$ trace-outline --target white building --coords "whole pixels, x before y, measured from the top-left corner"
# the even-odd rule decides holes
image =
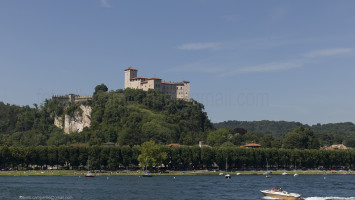
[[[188,81],[176,82],[165,82],[161,80],[163,79],[158,78],[154,78],[138,77],[137,75],[138,69],[128,68],[124,70],[125,72],[125,88],[141,89],[145,91],[146,91],[150,89],[154,89],[167,94],[171,96],[171,97],[175,99],[179,99],[190,100],[190,82]]]

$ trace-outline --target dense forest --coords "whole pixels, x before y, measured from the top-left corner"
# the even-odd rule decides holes
[[[42,106],[34,105],[34,107],[25,106],[21,107],[0,102],[0,144],[11,146],[64,145],[78,143],[90,143],[90,145],[99,145],[106,142],[112,142],[121,145],[139,145],[146,141],[151,140],[162,144],[173,143],[177,143],[189,145],[197,144],[199,140],[206,140],[208,131],[214,129],[204,110],[203,105],[195,101],[174,100],[169,96],[154,90],[145,91],[132,89],[109,91],[106,86],[103,84],[97,86],[93,95],[93,101],[86,103],[92,107],[91,118],[91,128],[85,128],[82,132],[78,133],[64,134],[62,130],[54,126],[54,117],[66,114],[71,116],[76,112],[80,112],[79,104],[71,103],[61,103],[52,99],[46,99]]]
[[[226,128],[230,130],[234,130],[238,132],[238,130],[242,130],[242,133],[253,133],[252,135],[262,136],[260,137],[266,136],[273,139],[281,141],[288,135],[296,130],[300,127],[302,127],[311,131],[314,139],[319,141],[320,146],[328,146],[334,144],[345,144],[350,147],[355,147],[355,124],[350,122],[342,123],[316,124],[312,126],[298,122],[274,121],[262,120],[264,121],[227,121],[213,124],[218,129],[222,129]],[[263,142],[259,139],[255,138],[255,142]]]
[[[65,145],[80,143],[87,143],[91,145],[99,145],[110,142],[120,146],[128,145],[131,147],[142,144],[147,141],[153,141],[159,144],[179,143],[185,145],[196,145],[200,140],[213,147],[238,147],[250,143],[259,143],[263,148],[304,149],[316,149],[334,144],[344,144],[350,147],[355,147],[355,127],[354,123],[319,124],[311,126],[297,122],[271,121],[246,122],[242,121],[230,121],[213,124],[209,120],[202,104],[193,100],[189,101],[176,100],[167,95],[154,90],[147,91],[131,89],[109,91],[106,85],[102,84],[95,87],[93,99],[85,103],[92,108],[91,117],[91,126],[84,128],[82,132],[77,132],[66,134],[54,125],[54,117],[67,115],[72,116],[76,113],[82,112],[79,105],[75,103],[61,103],[54,99],[47,99],[40,106],[36,105],[32,107],[11,105],[0,102],[0,145],[12,146]]]

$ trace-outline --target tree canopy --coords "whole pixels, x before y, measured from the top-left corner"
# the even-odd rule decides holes
[[[52,99],[46,100],[40,107],[18,106],[6,104],[0,102],[0,143],[8,145],[32,146],[49,144],[52,145],[63,145],[81,142],[93,145],[99,145],[109,141],[121,145],[140,145],[145,142],[151,140],[159,144],[178,143],[189,145],[197,144],[201,140],[206,140],[208,131],[213,130],[213,126],[208,118],[203,105],[193,100],[187,101],[178,99],[176,100],[167,95],[154,90],[147,91],[132,89],[109,91],[106,85],[102,84],[95,87],[95,91],[93,95],[93,100],[87,103],[92,107],[91,118],[91,128],[86,128],[80,133],[72,133],[68,135],[64,134],[62,130],[54,126],[54,117],[62,117],[63,120],[65,115],[73,116],[77,112],[82,112],[78,103],[62,103]]]
[[[161,147],[153,141],[146,141],[148,142],[144,142],[141,146],[141,153],[138,157],[138,160],[141,166],[146,168],[154,166],[158,166],[162,164],[163,162],[167,157],[167,153],[161,151]]]
[[[265,135],[271,135],[275,140],[280,140],[290,133],[302,126],[305,129],[310,129],[313,133],[313,137],[318,141],[320,146],[328,146],[334,144],[342,144],[340,143],[348,144],[351,148],[352,144],[352,138],[355,137],[355,124],[351,122],[340,123],[318,124],[312,126],[298,122],[274,121],[262,120],[264,121],[227,121],[214,124],[217,129],[223,128],[227,128],[237,130],[244,129],[251,133],[255,133],[259,132]],[[278,146],[275,142],[275,147]],[[298,134],[293,133],[294,136]],[[289,138],[291,135],[286,137]]]

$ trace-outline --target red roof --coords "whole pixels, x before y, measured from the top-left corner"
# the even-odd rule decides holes
[[[112,142],[105,142],[107,143],[103,143],[103,145],[110,146],[114,146],[116,144]]]
[[[181,82],[161,82],[164,84],[177,85],[182,85],[185,83]]]
[[[170,144],[167,146],[171,147],[175,146],[180,147],[181,145],[177,143],[172,143],[174,144]]]
[[[135,78],[131,78],[131,80],[138,79],[148,79],[145,77],[133,77]]]
[[[261,147],[261,145],[259,144],[253,143],[248,144],[244,145],[244,147]]]
[[[124,70],[125,71],[129,70],[134,71],[138,71],[138,70],[130,67]]]
[[[154,78],[150,78],[148,79],[159,80],[163,80],[161,78],[153,77]]]
[[[330,150],[334,150],[345,149],[349,149],[349,148],[342,144],[337,144],[335,145],[331,145],[330,147],[326,147],[325,149]]]

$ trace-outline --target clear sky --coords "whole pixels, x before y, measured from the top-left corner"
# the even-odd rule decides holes
[[[191,82],[191,97],[205,104],[205,109],[213,123],[228,120],[274,120],[297,121],[308,124],[355,121],[355,0],[330,1],[326,0],[243,0],[138,0],[121,1],[111,0],[39,1],[1,0],[0,5],[0,101],[7,103],[21,105],[39,104],[53,95],[73,93],[81,95],[91,95],[96,85],[105,83],[112,91],[124,87],[124,69],[130,66],[139,69],[138,74],[147,77],[159,77],[167,81],[176,81],[187,80]]]

